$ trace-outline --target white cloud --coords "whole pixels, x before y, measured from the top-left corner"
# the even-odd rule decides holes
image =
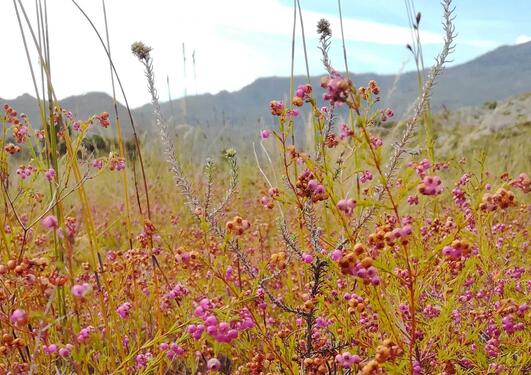
[[[148,102],[142,68],[129,51],[130,44],[139,39],[152,46],[158,87],[162,100],[167,100],[166,76],[170,76],[172,97],[182,96],[186,84],[188,93],[195,93],[196,83],[193,79],[191,52],[196,49],[197,65],[197,92],[216,92],[223,89],[236,90],[261,76],[290,74],[290,44],[293,10],[276,0],[172,0],[108,0],[107,5],[113,57],[133,107]],[[48,0],[51,45],[52,71],[55,89],[59,97],[91,91],[110,91],[109,69],[104,52],[91,28],[70,0]],[[12,2],[1,0],[0,7],[3,21],[0,25],[0,34],[5,36],[2,42],[3,51],[10,51],[10,58],[3,58],[0,73],[0,95],[9,98],[27,92],[34,94]],[[407,27],[356,19],[344,19],[345,37],[348,41],[384,45],[402,46],[410,41],[411,35]],[[308,38],[308,48],[312,61],[320,61],[315,47],[315,23],[323,16],[330,20],[336,38],[339,34],[339,18],[303,10],[305,31]],[[101,1],[77,0],[93,19],[100,31],[103,31]],[[437,44],[443,40],[439,33],[424,31],[421,36],[423,44]],[[372,60],[375,72],[388,64],[376,55],[362,57]],[[183,79],[183,65],[181,51],[182,42],[186,43],[187,55],[187,80]],[[300,49],[300,31],[298,31],[297,62],[302,68],[302,53]],[[34,1],[23,0],[33,20]]]
[[[531,41],[531,36],[525,35],[521,35],[517,37],[515,41],[515,44],[521,44],[526,43],[530,41]]]

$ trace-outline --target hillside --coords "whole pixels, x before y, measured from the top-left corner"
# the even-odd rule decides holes
[[[531,42],[518,45],[500,47],[469,62],[446,69],[436,86],[432,100],[432,108],[437,111],[445,108],[451,110],[468,106],[479,106],[488,101],[503,100],[514,95],[531,92]],[[286,98],[289,93],[289,77],[268,77],[258,79],[240,90],[233,92],[223,91],[215,95],[205,94],[162,103],[162,113],[175,124],[187,123],[193,125],[201,125],[202,129],[220,129],[225,126],[252,131],[271,123],[272,119],[268,112],[268,103],[271,99]],[[356,85],[363,85],[373,78],[378,82],[382,90],[382,100],[393,109],[398,116],[403,115],[417,94],[416,72],[407,72],[398,77],[391,75],[381,75],[370,73],[352,75],[352,79]],[[92,92],[84,95],[68,97],[62,100],[63,107],[72,111],[77,117],[85,118],[92,114],[104,111],[112,112],[112,99],[108,94]],[[27,113],[32,120],[38,118],[34,98],[27,94],[12,100],[5,100],[0,98],[0,102],[7,102],[21,112]],[[151,106],[147,104],[132,111],[140,129],[147,130],[151,122]],[[125,109],[120,103],[119,108],[120,114],[128,129]],[[305,77],[299,76],[295,78],[296,84],[305,82]],[[312,77],[312,84],[317,85],[320,77]],[[183,110],[186,104],[186,117]],[[390,93],[391,89],[396,83],[394,90]]]

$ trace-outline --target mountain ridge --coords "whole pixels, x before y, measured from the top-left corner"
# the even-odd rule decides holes
[[[509,97],[531,91],[531,42],[499,47],[462,64],[449,67],[445,69],[434,90],[431,105],[434,111],[480,105],[487,101],[503,100]],[[268,111],[268,102],[273,99],[288,99],[290,77],[271,76],[258,78],[240,89],[232,92],[224,90],[216,94],[202,94],[161,103],[161,112],[174,124],[184,123],[209,128],[233,127],[239,129],[254,129],[270,125],[273,121]],[[411,70],[398,76],[389,74],[381,75],[374,73],[354,73],[349,75],[356,86],[365,85],[371,78],[377,81],[381,89],[383,103],[392,108],[398,116],[403,116],[418,94],[417,73]],[[79,118],[85,118],[102,111],[113,112],[113,101],[111,96],[102,92],[90,92],[82,95],[73,95],[60,100],[62,107],[72,112]],[[24,94],[12,100],[0,99],[0,101],[10,104],[20,113],[25,112],[34,123],[39,118],[34,98],[28,94]],[[141,131],[149,130],[152,121],[151,104],[146,104],[132,109],[133,116]],[[119,112],[124,128],[128,132],[126,108],[118,102]],[[311,76],[311,81],[319,94],[318,83],[321,76]],[[294,76],[295,84],[308,82],[305,76]]]

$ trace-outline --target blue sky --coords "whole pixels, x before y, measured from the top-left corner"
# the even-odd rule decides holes
[[[107,0],[113,57],[133,107],[149,101],[141,65],[130,54],[130,43],[141,40],[152,46],[157,82],[162,100],[168,100],[167,76],[173,98],[181,97],[186,90],[188,94],[216,93],[222,90],[235,91],[263,76],[287,76],[290,72],[291,40],[293,0]],[[411,56],[404,46],[411,40],[404,0],[342,0],[344,21],[350,71],[394,74],[414,68]],[[92,91],[110,92],[109,70],[105,55],[95,35],[70,0],[47,1],[49,7],[52,68],[55,89],[60,98]],[[501,45],[512,44],[531,39],[531,0],[496,1],[492,0],[454,0],[456,11],[457,47],[453,56],[454,64],[465,62]],[[35,95],[12,3],[0,0],[0,12],[3,16],[0,34],[11,36],[3,39],[3,51],[10,51],[11,59],[3,59],[0,71],[0,97],[13,98],[25,92]],[[316,23],[322,16],[330,20],[334,37],[331,50],[332,63],[339,70],[344,69],[336,0],[301,0],[311,75],[325,74],[317,47]],[[421,35],[426,65],[430,65],[442,42],[441,7],[438,0],[416,0],[416,10],[422,12]],[[77,0],[99,28],[103,32],[101,1]],[[295,70],[299,75],[305,71],[300,28],[297,28]],[[191,51],[196,51],[196,79],[193,74]],[[22,0],[31,18],[33,0]],[[186,78],[182,54],[182,42],[186,45]],[[36,67],[37,57],[33,50],[33,61]]]
[[[453,56],[453,64],[459,64],[470,60],[501,45],[513,44],[531,39],[531,0],[521,0],[498,1],[493,0],[454,0],[456,18],[455,23],[458,35],[455,52]],[[377,45],[358,41],[349,41],[347,45],[352,66],[359,72],[396,73],[403,63],[408,60],[409,54],[402,45],[386,44]],[[408,20],[404,0],[388,0],[348,1],[342,0],[342,12],[344,18],[360,19],[399,26],[408,26]],[[441,22],[442,8],[438,0],[415,1],[416,10],[422,12],[421,30],[441,34]],[[337,0],[301,0],[305,10],[332,16],[338,15]],[[423,48],[427,65],[431,62],[431,58],[436,55],[440,46],[439,44],[425,44]],[[343,61],[338,40],[333,50],[335,58]],[[280,0],[286,6],[293,6],[293,0]],[[406,66],[406,70],[414,68],[411,61]],[[339,35],[337,28],[334,34]]]

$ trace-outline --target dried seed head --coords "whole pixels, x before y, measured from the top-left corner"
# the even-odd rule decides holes
[[[230,159],[230,158],[234,158],[236,155],[236,150],[233,148],[228,148],[223,151],[223,153],[224,157]]]
[[[149,56],[149,55],[152,50],[152,48],[148,46],[146,46],[143,42],[137,41],[138,42],[134,42],[131,46],[131,50],[135,56],[141,60],[145,60],[150,57]]]
[[[318,21],[317,28],[317,32],[320,36],[321,40],[331,37],[332,34],[329,21],[323,18]]]

